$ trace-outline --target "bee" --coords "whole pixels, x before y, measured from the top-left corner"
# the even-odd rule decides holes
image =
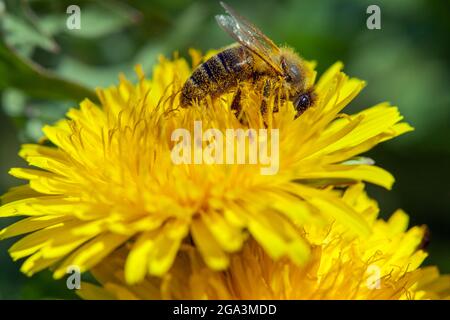
[[[279,47],[256,27],[227,4],[220,2],[228,15],[217,15],[216,20],[220,27],[226,31],[238,43],[227,48],[212,57],[197,67],[182,87],[180,101],[182,107],[188,107],[195,101],[200,101],[209,96],[216,98],[222,94],[237,90],[231,107],[236,113],[240,111],[240,103],[241,93],[238,87],[240,82],[250,81],[262,89],[264,97],[268,97],[270,92],[274,88],[276,83],[281,83],[280,89],[281,98],[291,100],[296,110],[296,118],[312,105],[315,97],[313,87],[309,84],[311,75],[302,59],[291,49],[287,47]],[[267,107],[263,104],[260,112],[267,112]]]

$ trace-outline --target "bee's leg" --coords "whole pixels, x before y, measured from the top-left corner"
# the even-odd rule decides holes
[[[263,123],[266,128],[268,127],[267,118],[268,109],[269,103],[270,94],[272,89],[271,81],[269,79],[261,77],[261,78],[255,80],[257,90],[261,92],[262,90],[262,98],[260,106],[260,112],[262,117]]]
[[[231,106],[231,109],[237,118],[240,114],[242,110],[241,103],[241,95],[242,95],[240,87],[239,89],[238,87],[233,99]]]
[[[241,102],[242,92],[240,88],[238,87],[236,92],[233,98],[231,106],[231,109],[234,114],[241,124],[244,124],[244,119],[242,107]]]
[[[260,108],[261,114],[265,115],[268,111],[269,100],[271,92],[274,90],[272,83],[270,79],[266,79],[262,81],[262,89],[263,97]],[[274,103],[272,113],[280,112],[279,111],[279,99],[277,98]],[[275,97],[279,97],[278,93]]]
[[[263,98],[261,102],[260,109],[261,114],[263,115],[267,113],[268,109],[268,100],[270,95],[271,85],[270,81],[267,79],[263,81],[263,89],[262,87]]]
[[[279,112],[279,106],[282,100],[282,98],[280,98],[280,89],[278,89],[277,92],[276,98],[273,108],[272,112],[274,113]]]

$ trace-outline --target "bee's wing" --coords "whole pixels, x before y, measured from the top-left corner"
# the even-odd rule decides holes
[[[278,73],[282,76],[283,71],[278,64],[272,57],[278,55],[280,50],[275,44],[256,27],[243,17],[241,16],[225,3],[221,2],[221,4],[230,15],[231,16],[223,15],[217,15],[216,20],[219,25],[237,41],[258,56],[270,66]]]

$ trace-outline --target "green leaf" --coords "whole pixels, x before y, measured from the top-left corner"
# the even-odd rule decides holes
[[[2,27],[5,33],[6,37],[6,41],[12,46],[16,48],[22,48],[31,49],[35,47],[39,47],[45,50],[52,52],[56,52],[59,50],[59,46],[54,42],[52,38],[40,32],[27,23],[21,19],[7,13],[3,13],[3,23]]]
[[[17,117],[23,115],[25,108],[26,98],[22,92],[18,90],[14,89],[8,89],[3,92],[2,99],[2,103],[4,112],[8,115],[12,117]]]
[[[44,69],[36,64],[21,57],[8,46],[0,35],[0,90],[10,87],[20,89],[30,96],[44,99],[69,100],[79,101],[86,98],[97,101],[94,91],[79,84],[60,78]]]

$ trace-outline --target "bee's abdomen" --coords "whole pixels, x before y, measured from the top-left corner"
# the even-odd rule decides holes
[[[253,68],[253,56],[243,46],[237,46],[225,50],[212,57],[195,69],[193,73],[183,86],[181,96],[181,105],[185,107],[191,104],[193,100],[202,100],[208,95],[214,98],[220,94],[228,91],[236,86],[239,80],[246,80],[252,76]]]

